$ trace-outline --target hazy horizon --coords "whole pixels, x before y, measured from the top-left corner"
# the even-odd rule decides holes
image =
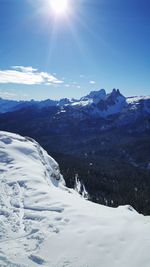
[[[62,99],[66,98],[70,100],[79,100],[83,97],[89,94],[90,92],[95,91],[101,91],[99,90],[104,89],[106,92],[106,94],[110,94],[111,93],[113,89],[117,89],[115,88],[110,89],[112,90],[107,90],[104,88],[100,88],[102,89],[95,90],[91,90],[87,92],[87,94],[75,97],[59,97],[59,96],[55,98],[50,97],[44,98],[29,98],[25,97],[19,98],[15,98],[12,94],[12,97],[8,95],[7,94],[7,93],[2,96],[0,94],[0,98],[4,100],[23,101],[40,101],[49,100],[58,101]],[[123,95],[127,98],[138,97],[143,97],[150,96],[150,94],[148,95]],[[120,92],[123,96],[122,91],[120,91]],[[117,88],[118,89],[120,90],[121,89]]]

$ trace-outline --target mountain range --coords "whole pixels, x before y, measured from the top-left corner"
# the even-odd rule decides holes
[[[77,113],[82,111],[86,113],[91,116],[98,117],[107,117],[111,115],[117,114],[124,111],[125,108],[130,110],[138,108],[138,105],[143,106],[143,111],[150,113],[150,96],[144,97],[139,97],[135,96],[131,97],[125,97],[120,93],[119,89],[113,89],[111,93],[107,94],[105,90],[103,89],[97,91],[91,91],[88,95],[83,97],[79,99],[70,99],[66,98],[58,100],[53,100],[49,99],[41,101],[29,100],[31,101],[22,101],[8,100],[0,98],[0,113],[12,112],[23,109],[28,107],[29,108],[33,107],[38,109],[42,109],[48,107],[56,107],[62,112],[66,112],[69,110],[73,111]]]
[[[107,93],[104,89],[97,91],[93,91],[80,99],[74,99],[70,100],[66,98],[58,101],[51,100],[39,101],[24,101],[0,100],[0,129],[31,137],[40,143],[47,151],[51,155],[58,161],[62,173],[66,182],[67,186],[74,188],[76,185],[77,176],[80,183],[80,187],[81,195],[85,188],[90,200],[113,207],[120,205],[130,204],[138,211],[144,214],[150,214],[150,150],[150,96],[140,96],[124,97],[118,89],[113,89],[111,93]]]

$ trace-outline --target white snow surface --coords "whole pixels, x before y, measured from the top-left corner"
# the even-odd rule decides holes
[[[63,178],[60,173],[58,165],[36,142],[29,138],[25,138],[18,135],[5,132],[0,132],[0,266],[21,267],[33,267],[37,266],[52,267],[150,267],[150,218],[139,214],[129,206],[122,206],[118,208],[110,208],[95,204],[82,198],[76,191],[69,189],[65,186]]]
[[[93,103],[93,100],[91,99],[87,100],[83,100],[74,102],[69,105],[77,107],[75,106],[79,107],[77,106],[82,107],[87,106]]]
[[[150,96],[133,96],[131,97],[127,97],[126,100],[128,104],[138,103],[140,100],[149,100],[150,98]]]

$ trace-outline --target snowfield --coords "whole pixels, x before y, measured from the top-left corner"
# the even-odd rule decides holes
[[[29,138],[24,138],[15,134],[4,132],[0,132],[0,266],[15,267],[33,267],[37,266],[50,267],[150,267],[150,218],[139,214],[129,206],[120,207],[115,209],[102,206],[88,201],[81,197],[76,191],[66,188],[63,178],[60,173],[58,165],[35,141]]]

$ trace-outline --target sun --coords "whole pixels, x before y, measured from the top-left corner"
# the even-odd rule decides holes
[[[66,14],[69,8],[69,1],[67,0],[50,0],[50,4],[53,11],[56,15],[62,15]]]

